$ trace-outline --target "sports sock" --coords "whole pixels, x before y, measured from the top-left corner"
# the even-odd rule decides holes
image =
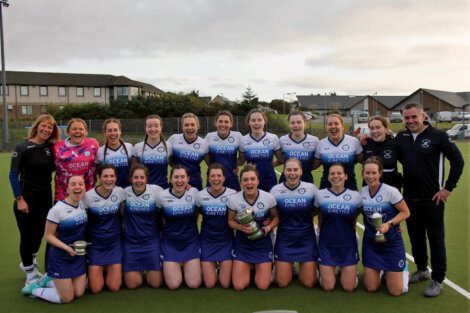
[[[31,293],[35,296],[39,298],[41,298],[50,302],[57,303],[61,303],[60,298],[57,292],[56,288],[37,288]]]

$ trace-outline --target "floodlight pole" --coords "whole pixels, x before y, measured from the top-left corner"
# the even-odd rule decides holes
[[[1,55],[2,77],[2,89],[3,111],[2,134],[2,149],[5,150],[8,148],[8,110],[6,98],[6,79],[4,49],[3,23],[3,17],[2,13],[3,7],[9,7],[8,0],[0,0],[0,37]]]

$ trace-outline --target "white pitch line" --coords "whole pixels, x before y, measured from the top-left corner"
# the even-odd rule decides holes
[[[465,297],[469,300],[470,300],[470,292],[469,292],[453,282],[446,278],[443,282],[456,291]],[[407,253],[406,254],[406,258],[415,264],[413,256]],[[358,222],[357,221],[357,226],[363,230],[365,230],[365,226]],[[427,270],[432,271],[432,270],[429,266]]]
[[[469,292],[463,288],[446,278],[443,282],[456,291],[465,297],[469,300],[470,300],[470,292]],[[406,254],[407,259],[414,263],[414,257],[407,253]],[[365,230],[365,226],[358,222],[357,223],[358,227],[362,229],[363,230]],[[279,171],[275,170],[276,173],[280,175],[282,174]],[[432,270],[429,266],[427,270],[432,271]]]

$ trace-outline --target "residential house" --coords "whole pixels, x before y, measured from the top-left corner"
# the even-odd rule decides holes
[[[6,98],[8,109],[9,118],[26,118],[36,116],[42,113],[47,113],[47,105],[52,105],[61,106],[66,104],[91,103],[96,103],[109,104],[111,99],[129,99],[133,96],[139,95],[148,96],[159,96],[165,93],[153,85],[133,80],[123,76],[118,76],[103,74],[47,73],[49,72],[32,72],[6,71]]]

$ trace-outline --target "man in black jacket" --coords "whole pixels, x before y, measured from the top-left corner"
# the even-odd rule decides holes
[[[456,145],[450,141],[446,133],[434,128],[426,121],[422,105],[417,103],[406,104],[403,110],[404,121],[407,129],[399,133],[396,138],[398,146],[398,157],[403,166],[404,180],[403,191],[405,200],[409,207],[411,214],[407,221],[407,225],[414,258],[417,265],[417,271],[411,274],[410,283],[414,283],[432,278],[431,282],[424,292],[425,297],[436,297],[442,292],[442,283],[445,277],[446,267],[446,254],[444,236],[444,204],[457,184],[463,170],[464,163],[462,155]],[[427,269],[428,259],[426,241],[426,234],[429,241],[431,258],[432,276]],[[450,161],[450,172],[444,186],[444,178],[445,174],[444,167],[445,157]]]

